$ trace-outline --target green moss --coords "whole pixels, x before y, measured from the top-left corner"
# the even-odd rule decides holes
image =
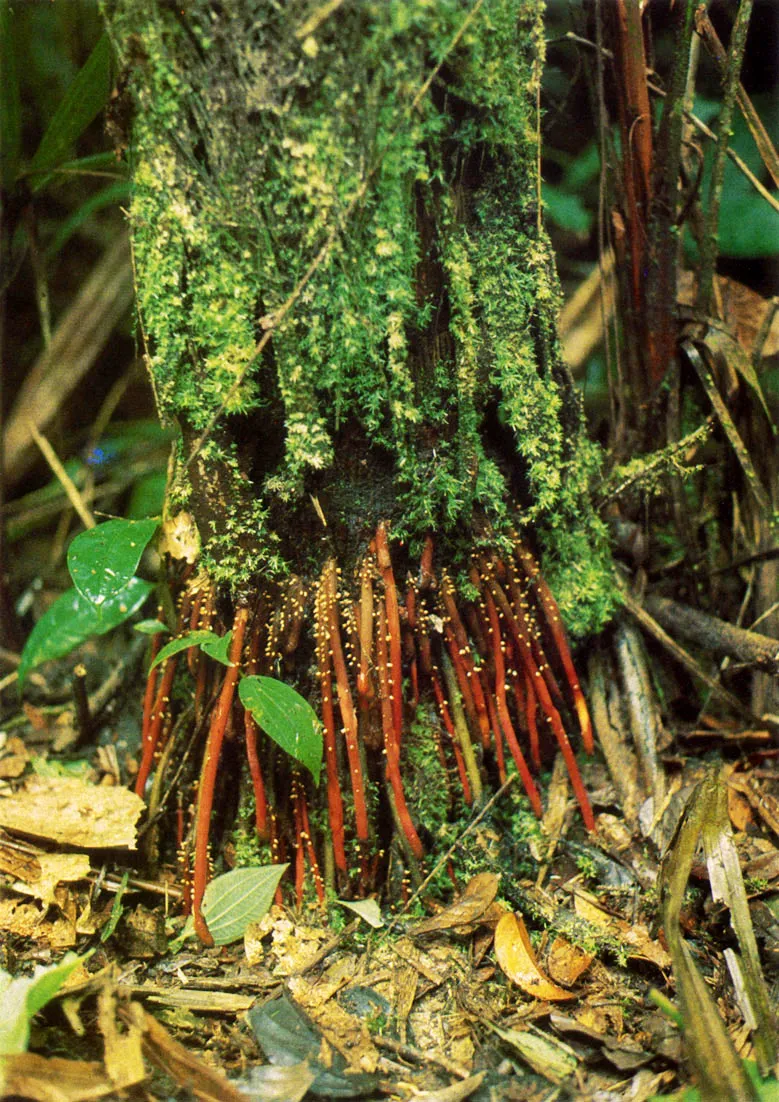
[[[415,543],[430,529],[467,548],[466,533],[504,533],[517,523],[537,526],[562,593],[562,610],[577,633],[600,626],[610,607],[605,534],[589,508],[588,481],[596,465],[559,354],[554,329],[560,299],[551,252],[538,218],[536,95],[544,53],[540,0],[489,0],[472,20],[459,0],[381,0],[345,5],[309,33],[298,33],[313,10],[305,0],[249,0],[216,16],[204,0],[183,7],[140,0],[116,0],[110,11],[111,32],[124,57],[134,54],[133,198],[131,211],[139,306],[160,411],[194,440],[217,416],[222,431],[199,456],[205,486],[221,464],[222,509],[194,500],[207,565],[217,580],[237,587],[287,568],[277,537],[281,517],[342,477],[342,434],[358,432],[368,449],[367,461],[392,466],[394,535]],[[259,357],[255,348],[264,328],[276,322],[272,339]],[[524,486],[520,519],[514,511],[516,470]],[[306,286],[284,318],[278,313],[303,280]],[[439,61],[442,66],[424,95],[419,92]],[[248,425],[255,425],[253,449],[246,445]]]

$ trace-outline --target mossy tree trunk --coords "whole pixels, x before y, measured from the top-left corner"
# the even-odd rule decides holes
[[[534,545],[570,630],[580,636],[598,627],[609,612],[610,588],[604,531],[589,505],[588,488],[600,457],[583,436],[579,403],[560,358],[555,331],[560,294],[539,208],[539,81],[544,52],[540,0],[332,1],[196,0],[184,6],[146,0],[115,0],[107,11],[112,36],[129,79],[135,110],[130,148],[134,188],[131,212],[140,324],[160,415],[181,429],[168,498],[169,528],[194,523],[200,538],[199,564],[217,600],[252,609],[254,665],[285,676],[327,712],[329,681],[349,743],[349,691],[356,701],[358,745],[332,748],[337,758],[354,752],[369,785],[382,785],[381,747],[390,759],[427,696],[439,695],[455,729],[462,720],[479,747],[470,781],[490,767],[489,741],[471,728],[485,716],[496,730],[518,720],[522,691],[517,687],[505,716],[495,668],[505,657],[507,684],[527,671],[515,617],[522,585],[543,619],[547,649],[560,656],[552,612],[525,545]],[[463,630],[459,649],[474,652],[470,680],[486,679],[483,706],[468,697],[447,657],[447,633]],[[565,716],[566,701],[549,673],[552,707]],[[543,671],[544,645],[536,640],[524,656]],[[189,584],[187,618],[208,605]],[[491,614],[497,636],[506,635],[500,656],[490,650]],[[386,787],[396,824],[404,797]],[[362,870],[371,866],[358,822]],[[389,686],[381,681],[384,639]],[[399,629],[406,650],[393,655]],[[348,822],[358,796],[346,797]],[[429,625],[415,637],[418,615]]]

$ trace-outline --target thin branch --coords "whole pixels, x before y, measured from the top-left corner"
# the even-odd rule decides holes
[[[741,0],[731,32],[727,74],[724,88],[723,101],[718,123],[718,138],[712,168],[701,248],[699,287],[696,306],[705,314],[709,313],[714,290],[713,281],[718,250],[718,237],[719,215],[724,176],[726,152],[730,141],[732,120],[753,0]],[[701,34],[701,8],[696,13],[696,26]]]

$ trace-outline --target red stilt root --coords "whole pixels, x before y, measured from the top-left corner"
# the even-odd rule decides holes
[[[215,786],[222,744],[234,698],[246,626],[249,618],[249,607],[242,604],[235,613],[228,657],[231,664],[227,669],[217,703],[213,713],[205,752],[199,788],[195,830],[195,848],[193,882],[193,913],[195,932],[204,944],[213,946],[213,939],[209,932],[201,910],[202,901],[208,878],[208,841]]]

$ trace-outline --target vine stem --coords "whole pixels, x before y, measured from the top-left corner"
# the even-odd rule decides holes
[[[213,946],[213,940],[202,914],[201,906],[208,878],[208,842],[215,787],[222,744],[230,715],[239,675],[239,665],[249,613],[249,605],[240,605],[235,614],[228,657],[230,664],[227,670],[212,718],[205,752],[198,796],[195,832],[195,848],[193,882],[193,916],[195,932],[204,944]]]

